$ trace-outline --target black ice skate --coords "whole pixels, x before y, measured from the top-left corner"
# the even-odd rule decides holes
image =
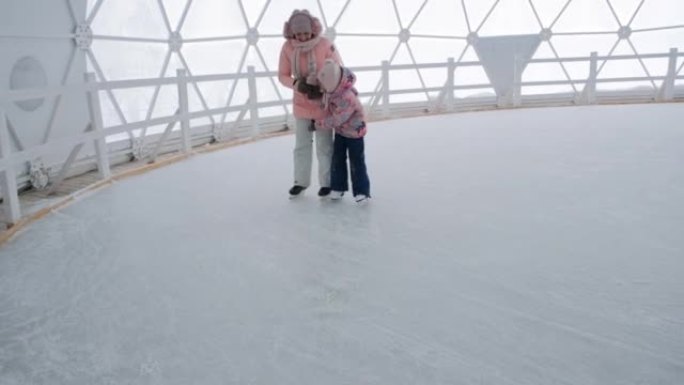
[[[289,194],[291,198],[295,197],[301,194],[301,193],[307,188],[302,186],[296,185],[295,185],[289,190]]]

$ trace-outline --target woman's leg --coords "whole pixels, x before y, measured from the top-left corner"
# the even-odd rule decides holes
[[[318,167],[319,187],[330,187],[331,179],[331,165],[333,153],[333,130],[325,130],[319,129],[315,131],[316,149]]]
[[[294,162],[294,185],[302,186],[306,188],[310,185],[312,162],[312,150],[313,134],[310,129],[312,122],[310,119],[296,119],[295,124],[295,147],[293,152]]]
[[[370,197],[370,183],[365,162],[364,140],[362,137],[357,139],[348,139],[349,154],[352,185],[353,195],[356,196],[360,194]]]
[[[347,138],[336,134],[333,146],[334,148],[332,159],[331,182],[331,189],[334,191],[348,191],[348,180],[347,165],[346,161],[347,157],[347,148],[346,144]]]

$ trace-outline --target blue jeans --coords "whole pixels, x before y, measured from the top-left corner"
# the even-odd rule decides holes
[[[370,183],[365,162],[364,145],[364,139],[360,138],[354,139],[335,134],[333,146],[333,152],[331,172],[331,189],[335,191],[348,191],[347,154],[349,154],[349,158],[352,186],[352,191],[354,196],[361,194],[370,197]]]

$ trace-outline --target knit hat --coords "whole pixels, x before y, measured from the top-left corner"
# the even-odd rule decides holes
[[[319,20],[311,15],[308,10],[294,10],[288,21],[285,23],[283,35],[287,38],[294,38],[296,33],[310,33],[314,36],[319,36],[322,30],[321,24]]]
[[[311,21],[311,17],[303,13],[299,13],[292,16],[289,21],[291,30],[293,34],[304,33],[312,33]]]
[[[327,92],[333,92],[339,85],[341,80],[342,74],[342,70],[340,65],[331,59],[326,59],[317,77],[322,88]]]

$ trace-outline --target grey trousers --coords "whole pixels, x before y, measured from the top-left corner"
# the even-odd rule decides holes
[[[311,131],[311,127],[314,122],[310,119],[296,119],[295,124],[295,147],[293,152],[294,162],[294,184],[305,187],[309,187],[311,183],[312,157],[314,137],[315,141],[318,169],[319,187],[330,187],[330,173],[333,149],[333,134],[332,130],[319,130]]]

